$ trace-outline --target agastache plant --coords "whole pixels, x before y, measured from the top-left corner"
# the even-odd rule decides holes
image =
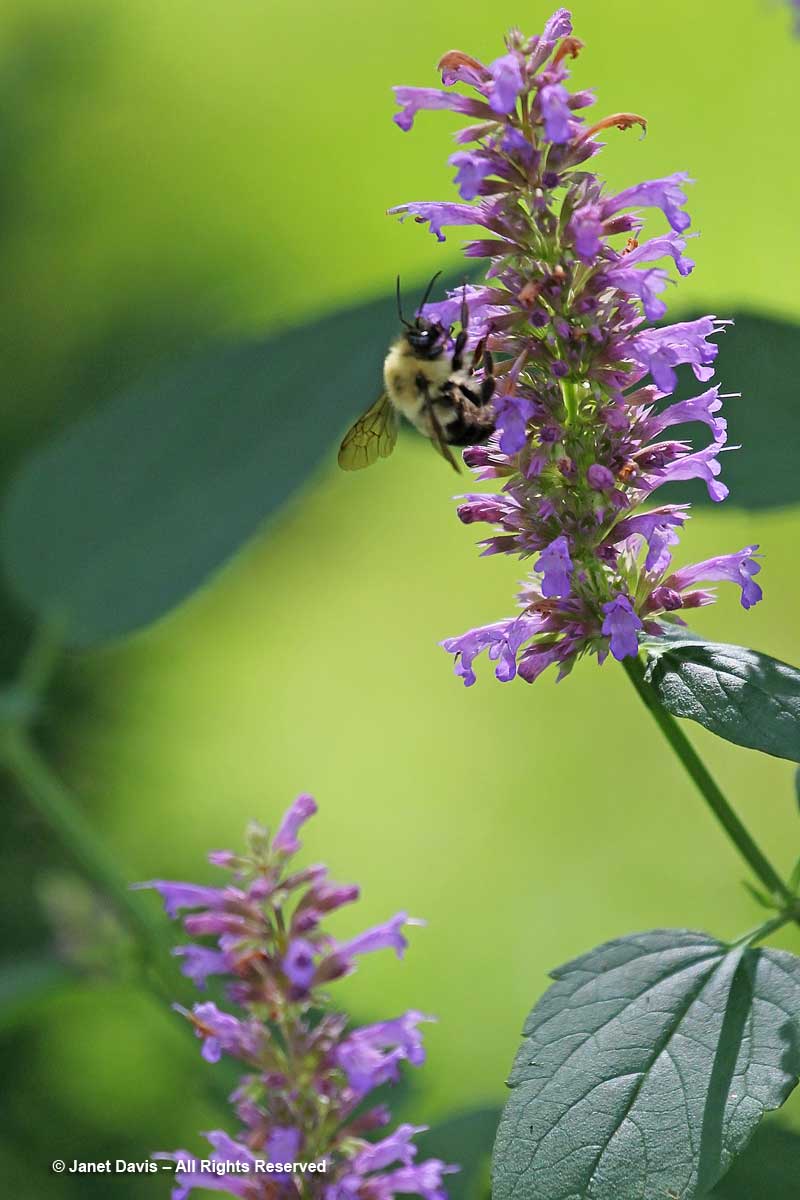
[[[179,1008],[202,1042],[202,1057],[213,1065],[225,1054],[244,1065],[246,1072],[230,1099],[240,1127],[234,1135],[218,1130],[209,1132],[211,1170],[198,1171],[198,1159],[185,1150],[157,1155],[177,1164],[173,1200],[183,1200],[195,1189],[212,1188],[246,1200],[270,1200],[277,1195],[324,1195],[326,1200],[391,1200],[397,1193],[418,1195],[427,1200],[445,1200],[443,1176],[457,1169],[434,1158],[417,1163],[414,1137],[426,1127],[402,1124],[383,1137],[374,1134],[391,1120],[387,1106],[368,1102],[375,1088],[398,1081],[402,1062],[419,1067],[425,1057],[419,1025],[434,1018],[415,1011],[354,1029],[330,1001],[328,986],[354,971],[361,955],[386,948],[402,957],[407,945],[404,927],[418,923],[403,913],[346,941],[338,941],[323,928],[327,915],[359,898],[358,886],[333,883],[325,866],[296,867],[291,860],[300,847],[297,831],[318,809],[312,797],[302,794],[290,807],[273,836],[257,825],[250,829],[248,853],[211,852],[209,862],[232,872],[232,880],[222,888],[159,880],[140,886],[157,888],[172,919],[185,909],[184,929],[194,940],[175,949],[183,972],[202,990],[211,975],[224,979],[235,1013],[207,1001],[196,1003],[191,1011]],[[318,1173],[275,1175],[269,1164],[319,1163]]]
[[[716,598],[705,584],[728,580],[740,585],[742,605],[749,608],[761,599],[755,546],[676,568],[671,554],[689,514],[689,504],[659,503],[656,493],[664,484],[701,478],[716,503],[729,493],[718,477],[727,435],[719,384],[710,384],[718,349],[714,339],[728,324],[713,316],[666,326],[653,325],[667,312],[662,295],[669,280],[665,259],[684,277],[695,266],[687,254],[686,172],[679,172],[612,193],[592,167],[606,129],[645,126],[644,118],[626,111],[590,121],[583,114],[595,102],[591,91],[569,92],[567,62],[581,51],[567,10],[559,9],[537,38],[510,31],[503,56],[486,65],[457,50],[445,54],[439,65],[445,90],[398,86],[396,123],[406,131],[422,109],[451,109],[473,120],[455,136],[462,147],[450,157],[463,202],[410,202],[389,210],[427,224],[441,242],[447,226],[482,226],[482,236],[465,244],[464,254],[488,262],[485,283],[458,289],[444,302],[427,304],[424,315],[449,326],[466,297],[470,345],[484,342],[501,359],[494,407],[498,434],[485,446],[469,447],[463,457],[480,479],[501,479],[501,493],[462,496],[457,512],[464,523],[487,522],[495,531],[482,542],[484,554],[512,554],[532,562],[532,574],[517,598],[521,613],[444,641],[465,684],[474,684],[473,660],[486,650],[499,680],[534,680],[552,664],[561,679],[586,652],[621,659],[637,655],[639,633],[660,633],[662,618],[682,625],[680,612],[709,604]],[[664,404],[677,387],[676,366],[687,363],[705,389],[692,399]],[[706,426],[712,440],[698,449],[670,432],[690,421]],[[670,231],[645,237],[643,209],[661,209]]]

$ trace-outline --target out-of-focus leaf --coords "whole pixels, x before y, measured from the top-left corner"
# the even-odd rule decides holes
[[[800,441],[800,326],[774,318],[745,313],[734,316],[734,324],[716,339],[720,351],[714,367],[724,393],[742,393],[725,400],[722,414],[729,420],[729,444],[742,446],[740,450],[722,456],[722,479],[731,490],[726,504],[754,510],[800,503],[800,474],[797,457]],[[698,504],[711,504],[705,484],[683,483],[665,488],[663,496],[687,498]],[[700,385],[688,369],[681,373],[681,382],[675,397],[664,403],[698,394],[707,385]],[[699,428],[696,424],[670,430],[669,437],[686,435],[697,441]]]
[[[710,1194],[714,1200],[797,1200],[800,1183],[800,1135],[792,1130],[768,1122],[757,1131],[751,1142],[722,1181]]]
[[[431,1128],[418,1138],[419,1151],[417,1160],[432,1157],[460,1167],[459,1172],[447,1176],[446,1187],[449,1200],[479,1200],[488,1193],[489,1162],[501,1111],[498,1107],[486,1107],[460,1113]]]
[[[727,946],[705,934],[682,930],[658,930],[610,941],[553,972],[555,982],[530,1013],[509,1081],[512,1090],[499,1127],[493,1162],[494,1200],[619,1200],[623,1197],[688,1200],[708,1194],[747,1143],[764,1113],[781,1105],[796,1084],[800,1065],[800,959],[783,951]]]
[[[381,386],[381,360],[396,323],[391,299],[366,304],[267,340],[215,349],[168,376],[136,386],[70,429],[27,461],[11,488],[0,527],[0,549],[5,570],[16,592],[40,618],[61,620],[71,645],[86,645],[121,636],[158,618],[204,583],[304,481],[356,414],[370,404]]]
[[[66,621],[69,644],[88,645],[121,636],[155,620],[202,585],[304,481],[355,416],[370,403],[380,388],[380,362],[396,324],[393,299],[386,298],[331,316],[271,339],[213,349],[170,375],[130,389],[33,456],[13,482],[0,525],[0,556],[14,589],[38,618]],[[725,457],[733,503],[755,508],[800,499],[793,447],[800,443],[800,405],[795,404],[791,370],[800,353],[800,338],[793,325],[745,315],[722,340],[719,367],[726,386],[744,390],[747,399],[728,402],[733,438],[747,441],[747,453]]]
[[[6,1031],[22,1021],[34,1017],[40,1003],[75,982],[75,973],[56,960],[42,956],[0,965],[0,1032]]]
[[[647,654],[647,678],[663,706],[675,716],[695,720],[717,735],[731,742],[800,763],[800,670],[764,654],[738,646],[696,640],[689,634],[684,640],[674,636],[658,644],[655,638],[644,643]]]

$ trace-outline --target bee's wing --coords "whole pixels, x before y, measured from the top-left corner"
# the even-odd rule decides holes
[[[347,433],[341,444],[338,456],[339,466],[344,470],[358,470],[369,466],[376,462],[379,457],[389,457],[397,441],[399,422],[398,416],[386,393],[382,393],[373,405],[359,418]]]

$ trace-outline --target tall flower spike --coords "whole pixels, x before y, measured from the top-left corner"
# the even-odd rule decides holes
[[[404,130],[420,110],[447,108],[466,114],[475,122],[455,135],[460,148],[452,157],[460,202],[413,201],[390,210],[427,225],[441,242],[448,226],[473,226],[479,233],[463,247],[466,257],[487,260],[486,283],[452,292],[448,300],[427,306],[426,314],[448,325],[466,298],[470,347],[484,341],[494,355],[497,384],[494,406],[496,433],[487,445],[467,448],[463,458],[481,480],[502,479],[501,494],[461,496],[457,513],[465,523],[484,521],[495,528],[482,543],[484,554],[507,553],[532,561],[533,572],[517,598],[521,614],[446,640],[457,673],[468,686],[475,682],[474,659],[485,651],[501,682],[519,676],[531,682],[552,665],[562,678],[585,652],[622,659],[636,654],[640,631],[656,632],[664,619],[683,624],[678,611],[713,601],[713,593],[695,588],[697,581],[738,582],[746,609],[759,601],[757,546],[676,570],[670,561],[689,505],[653,505],[654,494],[665,483],[701,478],[716,503],[727,497],[719,460],[728,438],[719,386],[711,385],[692,399],[670,402],[682,364],[709,385],[718,351],[716,339],[727,323],[712,316],[657,328],[649,323],[663,318],[671,267],[682,277],[695,267],[687,248],[686,173],[681,171],[613,193],[589,165],[603,148],[598,133],[646,125],[635,113],[618,113],[587,124],[583,112],[595,102],[591,92],[570,92],[566,62],[580,51],[568,10],[559,8],[538,38],[510,32],[502,55],[487,66],[460,51],[450,51],[440,62],[444,89],[396,88]],[[712,439],[699,449],[669,434],[673,425],[704,424]],[[642,238],[645,209],[656,209],[669,230]]]
[[[202,988],[211,974],[226,978],[228,998],[238,1010],[231,1013],[206,1000],[180,1012],[191,1022],[207,1063],[216,1064],[224,1054],[241,1062],[246,1071],[230,1098],[239,1127],[234,1136],[220,1130],[207,1133],[211,1166],[198,1170],[198,1159],[184,1149],[154,1156],[177,1164],[172,1200],[184,1200],[196,1191],[210,1188],[247,1200],[269,1200],[300,1195],[335,1200],[391,1200],[402,1192],[433,1200],[446,1200],[443,1178],[456,1168],[434,1159],[417,1163],[414,1136],[425,1128],[404,1124],[376,1141],[366,1136],[390,1122],[388,1109],[367,1100],[376,1087],[399,1081],[401,1064],[422,1065],[425,1057],[419,1025],[432,1019],[417,1011],[351,1030],[344,1015],[332,1007],[326,984],[356,969],[357,956],[389,947],[401,958],[407,944],[402,928],[415,922],[404,913],[339,944],[321,925],[324,915],[358,898],[358,887],[333,884],[322,865],[293,870],[290,859],[300,848],[298,830],[318,809],[312,798],[303,794],[290,807],[273,836],[257,825],[251,829],[247,854],[213,851],[208,861],[234,873],[231,885],[219,888],[161,881],[140,885],[157,889],[171,918],[188,909],[183,928],[193,937],[209,937],[214,944],[191,943],[175,949],[184,973]],[[319,1171],[301,1176],[272,1174],[267,1164],[305,1161],[322,1165]]]

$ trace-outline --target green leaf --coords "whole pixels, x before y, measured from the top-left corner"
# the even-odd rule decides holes
[[[0,1032],[9,1030],[17,1025],[38,1018],[40,1004],[75,983],[76,973],[54,959],[43,956],[0,965]]]
[[[512,1090],[501,1121],[493,1158],[494,1200],[690,1200],[707,1194],[749,1140],[764,1112],[781,1106],[797,1082],[800,1069],[800,959],[781,950],[728,947],[705,934],[682,930],[662,930],[629,936],[603,945],[553,972],[554,983],[530,1013],[509,1082]]]
[[[214,349],[168,376],[135,387],[77,424],[28,460],[12,486],[0,523],[0,559],[15,591],[40,619],[62,621],[68,645],[88,645],[124,635],[158,618],[204,583],[306,479],[356,416],[372,402],[381,387],[381,361],[396,325],[393,300],[388,298],[347,311],[270,339]]]
[[[778,1124],[766,1122],[756,1133],[751,1142],[723,1180],[711,1193],[714,1200],[755,1200],[762,1197],[766,1200],[797,1200],[800,1175],[800,1135]]]
[[[694,720],[727,741],[800,763],[800,670],[767,655],[739,646],[700,641],[689,634],[685,639],[669,638],[659,645],[653,639],[645,645],[647,657],[647,678],[662,705],[675,716]]]
[[[418,1162],[430,1156],[460,1167],[458,1173],[447,1176],[446,1189],[449,1200],[477,1200],[488,1193],[488,1167],[501,1110],[495,1106],[470,1110],[456,1115],[430,1129],[418,1138]]]
[[[795,324],[770,317],[741,313],[734,315],[734,324],[716,339],[720,350],[715,365],[715,376],[722,384],[722,393],[742,393],[726,398],[722,415],[729,420],[729,445],[742,445],[742,450],[722,456],[722,479],[731,490],[726,505],[758,510],[800,502],[800,473],[797,468],[797,448],[800,443],[800,400],[797,365],[800,354],[800,328]],[[663,489],[664,500],[687,499],[702,505],[713,504],[703,483],[669,485]],[[680,370],[680,384],[675,396],[664,402],[688,398],[702,390],[688,367]],[[670,437],[689,435],[694,443],[698,438],[698,426],[694,424],[670,430]]]

